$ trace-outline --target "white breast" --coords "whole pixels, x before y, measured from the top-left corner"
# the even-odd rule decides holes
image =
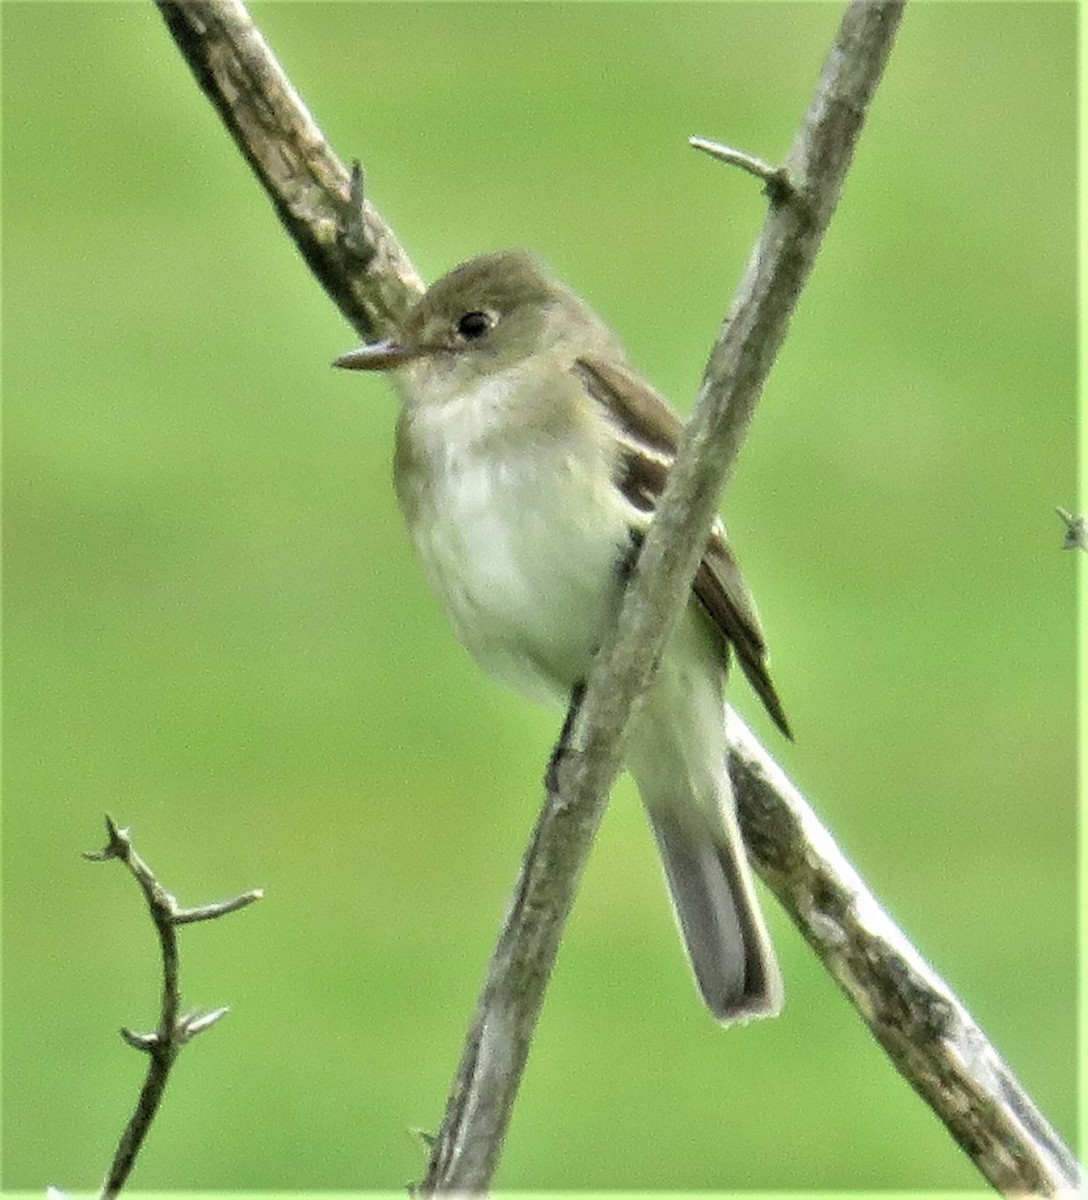
[[[579,403],[580,420],[533,429],[518,417],[517,378],[505,378],[439,406],[407,407],[398,435],[410,441],[412,458],[425,457],[432,466],[425,484],[412,488],[412,534],[429,578],[460,639],[484,669],[534,697],[565,697],[587,671],[609,609],[618,601],[623,560],[630,548],[626,506],[611,481],[607,439],[596,415]]]

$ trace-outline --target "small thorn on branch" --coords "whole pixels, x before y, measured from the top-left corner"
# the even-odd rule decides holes
[[[1055,511],[1066,525],[1066,530],[1062,549],[1073,549],[1078,548],[1088,552],[1088,520],[1083,516],[1071,513],[1058,506]]]
[[[737,166],[763,181],[765,193],[773,204],[783,203],[794,195],[795,189],[785,167],[772,165],[756,156],[698,136],[688,138],[689,145],[720,161]]]
[[[339,241],[344,250],[365,267],[375,258],[377,251],[367,227],[365,212],[365,178],[359,159],[354,159],[352,165],[348,202],[342,214],[339,235]]]
[[[213,1026],[230,1011],[228,1006],[223,1006],[205,1013],[197,1011],[180,1018],[177,1025],[177,1034],[179,1039],[184,1042],[190,1041],[195,1037]]]
[[[149,1052],[156,1048],[160,1043],[159,1035],[155,1032],[145,1033],[138,1033],[126,1027],[122,1027],[119,1032],[123,1040],[131,1047],[140,1051]]]
[[[428,1154],[433,1150],[437,1140],[437,1135],[433,1132],[417,1127],[413,1127],[408,1131],[412,1136],[419,1141]]]

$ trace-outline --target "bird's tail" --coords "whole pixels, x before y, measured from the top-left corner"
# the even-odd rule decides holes
[[[699,989],[709,1009],[720,1022],[731,1022],[778,1014],[782,1004],[782,984],[776,960],[758,903],[737,820],[725,763],[726,750],[720,664],[708,648],[703,625],[688,614],[662,661],[658,677],[631,729],[626,757],[651,821],[681,931]]]
[[[754,893],[742,845],[736,830],[712,830],[706,822],[686,820],[688,799],[647,806],[678,921],[698,987],[711,1013],[723,1023],[776,1015],[782,1005],[782,991],[778,968]]]

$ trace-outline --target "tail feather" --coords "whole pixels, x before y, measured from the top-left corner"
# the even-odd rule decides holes
[[[653,827],[679,924],[700,992],[716,1018],[724,1023],[774,1015],[782,1008],[782,985],[775,957],[760,911],[737,820],[727,771],[719,637],[693,602],[689,618],[681,622],[663,659],[659,674],[631,728],[626,757]]]
[[[780,977],[772,949],[759,912],[740,842],[726,836],[713,837],[705,824],[682,820],[676,808],[655,806],[648,809],[678,919],[698,987],[709,1009],[720,1022],[733,1022],[777,1014],[782,1002]]]

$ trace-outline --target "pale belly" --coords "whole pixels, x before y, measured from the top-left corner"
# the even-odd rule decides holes
[[[564,460],[542,461],[538,454],[530,461],[507,462],[501,470],[459,469],[453,461],[421,498],[413,535],[429,578],[460,640],[485,670],[535,699],[565,699],[574,685],[585,677],[606,621],[622,590],[622,569],[630,548],[627,514],[621,498],[604,474]]]

